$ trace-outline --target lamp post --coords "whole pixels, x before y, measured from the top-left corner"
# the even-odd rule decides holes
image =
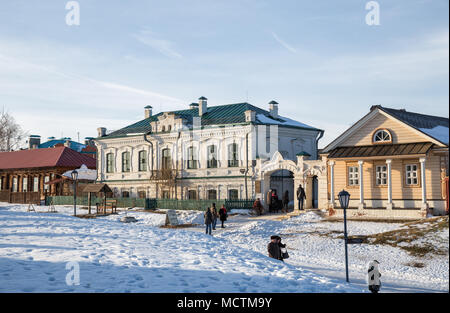
[[[75,170],[74,169],[71,173],[72,178],[73,182],[74,199],[74,216],[76,216],[76,187],[78,176],[78,172]]]
[[[349,282],[348,265],[348,251],[347,246],[348,242],[347,233],[346,208],[347,210],[349,203],[350,195],[347,191],[343,190],[338,194],[338,195],[341,208],[343,209],[344,217],[344,229],[345,249],[345,254],[346,274],[346,281]]]

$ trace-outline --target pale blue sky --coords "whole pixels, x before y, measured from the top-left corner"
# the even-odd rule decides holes
[[[367,0],[326,1],[202,0],[130,1],[80,0],[80,26],[66,26],[66,0],[33,1],[5,0],[0,3],[0,102],[30,133],[44,136],[69,136],[73,138],[96,135],[96,128],[102,126],[116,130],[142,118],[144,105],[151,104],[156,112],[184,108],[201,96],[208,97],[210,106],[246,101],[267,109],[269,100],[280,102],[280,114],[326,130],[326,135],[319,146],[324,146],[366,113],[373,104],[448,117],[449,85],[449,0],[380,0],[380,26],[368,26],[365,22]]]

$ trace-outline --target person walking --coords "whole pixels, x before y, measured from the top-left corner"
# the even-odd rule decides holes
[[[286,190],[283,196],[283,207],[282,212],[287,213],[288,213],[289,198],[289,194],[288,190]]]
[[[278,196],[276,190],[273,190],[271,197],[272,211],[274,211],[278,212],[279,208],[279,201]]]
[[[212,208],[213,219],[212,226],[212,230],[216,230],[217,221],[218,217],[218,212],[216,208],[216,204],[214,203],[213,202],[211,210]]]
[[[219,210],[219,215],[221,222],[222,225],[220,226],[223,228],[225,228],[224,223],[227,219],[228,216],[227,211],[224,205],[222,205],[222,206]]]
[[[263,208],[261,203],[260,198],[257,198],[254,203],[253,205],[253,209],[256,213],[258,215],[262,215],[263,211]]]
[[[204,214],[204,220],[206,227],[206,234],[212,235],[212,231],[213,215],[212,210],[211,208],[207,208],[206,212]]]
[[[305,190],[304,189],[301,184],[300,184],[297,190],[297,197],[299,206],[299,210],[303,210],[304,202],[304,201],[306,198]]]
[[[278,236],[271,236],[271,240],[269,244],[268,245],[268,256],[277,260],[282,260],[281,255],[281,250],[279,245]]]

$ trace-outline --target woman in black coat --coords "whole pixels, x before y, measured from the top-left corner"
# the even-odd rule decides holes
[[[227,215],[228,216],[226,208],[225,208],[223,204],[219,211],[219,216],[222,223],[222,228],[225,228],[224,223],[227,219]]]

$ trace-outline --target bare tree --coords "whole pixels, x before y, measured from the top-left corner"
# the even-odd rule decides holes
[[[0,113],[0,151],[12,151],[18,149],[22,143],[24,138],[26,137],[26,133],[24,132],[19,124],[17,124],[13,116],[12,116],[7,112],[3,109]]]

